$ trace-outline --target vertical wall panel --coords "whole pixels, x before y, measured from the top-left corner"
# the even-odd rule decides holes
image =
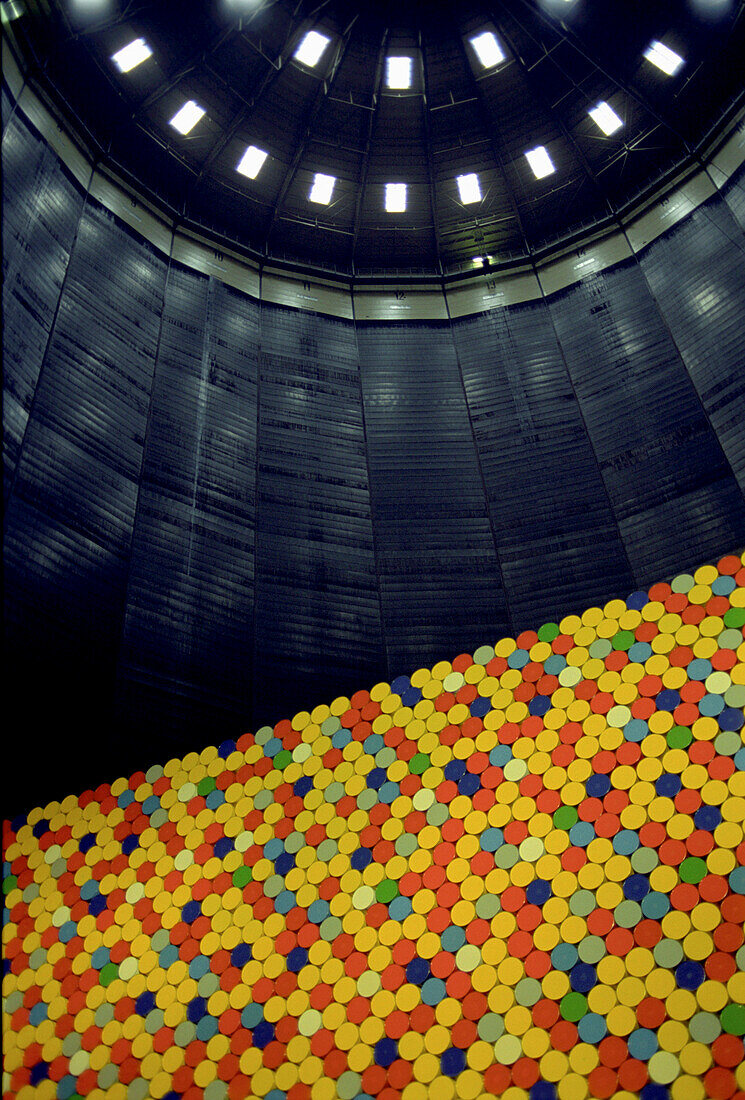
[[[259,488],[256,616],[255,621],[257,693],[264,697],[260,715],[264,721],[329,698],[329,693],[353,691],[355,682],[377,678],[384,672],[359,374],[353,324],[264,304],[262,308],[261,341]]]
[[[741,167],[735,176],[730,179],[723,189],[722,194],[740,228],[745,231],[745,168]]]
[[[683,568],[702,557],[715,556],[722,547],[736,545],[745,535],[741,497],[731,470],[703,410],[697,394],[636,262],[591,277],[550,299],[550,309],[636,579],[641,584]]]
[[[686,220],[651,245],[641,257],[640,265],[731,466],[745,492],[745,301],[745,237],[726,204],[718,197],[699,208]]]
[[[55,766],[62,777],[68,769],[77,789],[86,770],[95,765],[97,730],[110,716],[116,658],[121,631],[130,544],[154,365],[166,266],[161,256],[133,237],[96,204],[88,203],[82,215],[55,324],[41,372],[6,519],[5,536],[6,622],[12,668],[26,684],[32,674],[37,681],[36,720],[75,722],[81,759],[71,757],[61,737]]]
[[[13,105],[9,96],[3,86],[0,91],[1,114],[3,131],[4,130],[11,116]]]
[[[229,722],[248,725],[251,681],[255,508],[256,378],[258,304],[219,283],[173,264],[169,272],[133,546],[124,634],[119,667],[118,711],[121,724],[146,736],[189,738],[195,745]]]
[[[51,150],[16,116],[5,131],[2,142],[3,180],[3,313],[4,345],[3,368],[5,384],[3,403],[4,459],[4,500],[7,500],[26,428],[30,408],[83,204],[83,197],[76,185],[68,179]]]
[[[357,325],[367,432],[372,497],[389,675],[408,673],[423,664],[473,647],[508,630],[508,619],[479,467],[450,328],[442,325],[417,323],[404,325]]]
[[[487,489],[496,542],[515,632],[561,616],[573,610],[631,591],[634,580],[545,302],[498,309],[454,323],[453,330]]]

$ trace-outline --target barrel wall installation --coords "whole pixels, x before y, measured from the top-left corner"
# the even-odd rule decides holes
[[[5,823],[4,1097],[27,1100],[100,1096],[112,1100],[575,1100],[737,1100],[745,1089],[745,729],[745,557],[729,554],[712,564],[509,637],[502,637],[413,672],[296,712],[274,724],[166,761],[46,804]]]

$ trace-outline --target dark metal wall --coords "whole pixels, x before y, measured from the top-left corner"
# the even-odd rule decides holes
[[[745,240],[727,202],[710,202],[701,207],[641,257],[641,267],[649,289],[656,300],[708,419],[741,488],[745,492],[745,418],[742,414],[745,401]],[[726,194],[727,199],[737,194],[740,184],[735,180]]]
[[[83,197],[65,175],[53,153],[16,117],[5,130],[2,143],[3,189],[4,374],[4,501],[8,497],[15,473],[18,457],[68,264],[83,205]],[[4,123],[9,102],[3,93]]]
[[[485,481],[496,547],[506,588],[512,628],[516,631],[607,599],[608,593],[633,590],[633,580],[616,522],[546,302],[540,301],[463,319],[452,326],[461,365],[479,457]]]
[[[140,738],[174,739],[173,752],[185,733],[238,723],[250,706],[252,675],[256,485],[258,304],[218,282],[171,264],[168,271],[135,520],[117,682],[117,707],[127,737],[133,724]]]
[[[6,671],[23,702],[30,767],[5,800],[19,809],[278,718],[618,595],[745,543],[744,248],[735,190],[704,205],[636,260],[586,280],[556,296],[447,323],[359,324],[263,304],[163,257],[80,191],[17,113],[3,137],[6,499],[5,528]]]
[[[563,349],[572,382],[634,577],[644,585],[676,571],[682,562],[712,557],[720,546],[736,544],[736,518],[743,498],[689,376],[637,262],[632,262],[587,279],[550,300],[550,312]]]
[[[737,222],[741,229],[745,229],[745,167],[741,167],[738,171],[729,181],[724,193],[725,199]]]
[[[262,306],[260,341],[258,493],[255,637],[255,715],[262,722],[353,690],[353,684],[378,680],[385,672],[381,643],[380,606],[376,576],[359,365],[353,324],[278,307]]]
[[[422,323],[403,325],[358,325],[357,332],[367,433],[368,455],[385,646],[389,673],[406,673],[463,650],[477,648],[483,638],[508,629],[508,618],[464,392],[449,326]]]

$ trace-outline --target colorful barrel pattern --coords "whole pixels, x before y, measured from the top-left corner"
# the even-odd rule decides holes
[[[4,840],[4,1097],[43,1098],[341,1100],[475,1100],[486,1097],[532,1100],[639,1097],[643,1100],[745,1098],[745,742],[745,559],[732,554],[671,581],[459,656],[229,741],[34,810],[6,825]]]

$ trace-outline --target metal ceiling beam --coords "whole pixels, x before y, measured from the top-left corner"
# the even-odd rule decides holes
[[[236,27],[228,27],[215,36],[207,46],[192,55],[183,67],[165,81],[149,95],[139,102],[131,117],[135,118],[137,114],[146,110],[152,106],[166,95],[174,88],[202,62],[238,32]]]
[[[238,21],[237,34],[274,69],[282,69],[281,60],[284,50],[284,46],[281,54],[276,58],[271,57],[262,47],[261,43],[257,44],[246,32],[246,28],[251,24],[259,13],[263,13],[276,5],[280,0],[268,0],[263,5],[255,8],[248,18],[240,17]],[[229,82],[225,77],[210,66],[205,66],[216,79],[232,92]],[[287,38],[291,37],[291,31]]]
[[[474,86],[476,94],[476,100],[480,118],[484,131],[487,136],[497,168],[503,180],[504,188],[514,215],[523,243],[526,257],[532,262],[532,250],[530,246],[518,205],[508,180],[499,145],[494,135],[499,132],[486,102],[479,82],[476,77],[461,34],[457,23],[453,20],[453,32],[458,43],[466,71]]]
[[[432,153],[431,124],[429,113],[429,86],[427,60],[427,52],[424,47],[422,32],[419,30],[418,41],[422,64],[424,91],[422,107],[424,114],[425,143],[430,199],[436,260],[440,274],[443,273],[441,238],[439,228],[436,203],[435,174]]]
[[[681,133],[674,125],[650,104],[646,97],[632,88],[623,78],[611,72],[595,58],[588,54],[580,38],[568,24],[562,21],[561,28],[566,42],[570,45],[594,68],[604,77],[631,98],[659,124],[675,136],[682,144],[687,154],[695,157],[695,152]],[[534,17],[536,13],[555,36],[561,37],[559,30],[547,13],[543,11],[540,4],[533,4],[526,0],[518,0]]]
[[[258,88],[235,116],[229,125],[222,133],[205,159],[199,171],[194,186],[198,186],[214,162],[231,140],[249,113],[262,97],[267,94],[283,70],[285,57],[291,43],[295,37],[300,38],[304,30],[312,26],[313,18],[311,15],[298,26],[291,24],[276,60],[272,62],[262,51],[260,55],[269,61],[270,67],[266,70]],[[250,37],[245,34],[245,29],[240,25],[239,32],[243,38],[251,44]]]
[[[140,12],[148,9],[148,4],[144,3],[135,4],[135,0],[130,0],[117,15],[74,29],[64,6],[60,5],[60,12],[69,29],[67,37],[56,40],[53,44],[53,50],[60,50],[68,46],[71,41],[76,41],[81,38],[89,37],[109,30],[114,28]]]
[[[548,103],[539,82],[534,76],[537,66],[529,67],[518,50],[514,41],[505,29],[503,21],[499,27],[500,34],[517,63],[531,94],[551,121],[559,130],[566,141],[573,149],[582,169],[603,200],[611,217],[618,220],[618,213],[610,197],[595,175],[594,171],[575,138],[562,119],[561,114]]]
[[[377,59],[373,87],[373,108],[369,115],[367,136],[358,186],[353,223],[353,238],[352,265],[354,269],[354,257],[359,234],[359,225],[363,198],[366,188],[370,162],[373,136],[380,104],[380,86],[390,32],[387,26],[383,33]]]
[[[286,172],[275,203],[271,220],[265,235],[265,244],[269,240],[281,207],[311,139],[313,126],[323,106],[347,52],[352,35],[352,30],[358,16],[356,14],[337,43],[336,50],[329,75],[322,82],[315,96],[306,118],[303,135],[293,156],[290,166]]]

